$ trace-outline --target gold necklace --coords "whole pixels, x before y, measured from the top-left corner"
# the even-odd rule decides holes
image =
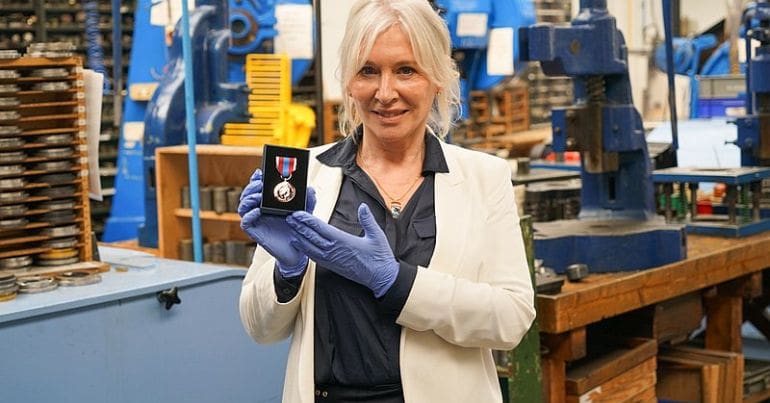
[[[418,175],[406,191],[399,197],[395,198],[389,194],[377,180],[374,175],[370,175],[371,178],[376,186],[388,199],[386,202],[393,218],[398,219],[403,209],[402,200],[410,193],[422,177],[421,175]],[[359,154],[359,158],[366,171],[371,171],[369,166],[365,162],[363,157]]]

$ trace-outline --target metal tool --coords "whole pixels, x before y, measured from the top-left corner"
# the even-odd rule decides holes
[[[653,177],[655,182],[663,185],[664,213],[667,221],[686,223],[688,232],[719,236],[740,237],[751,235],[770,229],[770,219],[761,217],[760,206],[762,191],[762,180],[770,178],[770,168],[751,167],[724,169],[670,168],[655,171]],[[699,214],[697,210],[697,191],[700,183],[726,183],[726,195],[724,203],[726,207],[726,214]],[[672,206],[672,199],[675,183],[678,187],[682,208],[676,212]],[[690,200],[688,208],[688,195]]]
[[[577,263],[571,265],[567,267],[566,273],[567,275],[567,279],[572,282],[577,282],[581,281],[588,276],[589,272],[588,266],[584,264]]]
[[[659,266],[686,258],[685,234],[683,225],[668,224],[656,215],[650,163],[640,116],[633,105],[625,42],[622,33],[617,30],[614,17],[609,14],[606,0],[580,0],[580,11],[568,27],[556,27],[547,23],[520,29],[518,36],[522,60],[539,61],[546,76],[572,76],[574,83],[574,104],[570,107],[553,109],[553,149],[559,152],[571,150],[581,152],[581,205],[578,219],[535,224],[535,255],[558,272],[563,272],[572,263],[586,263],[595,272],[637,270]]]

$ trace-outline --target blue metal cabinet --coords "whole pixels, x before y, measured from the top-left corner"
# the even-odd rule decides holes
[[[289,341],[271,345],[257,345],[245,332],[239,319],[238,300],[244,271],[227,267],[159,259],[137,252],[101,247],[102,260],[130,267],[128,272],[104,272],[102,283],[78,287],[61,287],[51,292],[19,296],[16,300],[0,304],[0,394],[4,402],[280,402]],[[157,292],[177,286],[181,302],[168,310],[156,299]]]

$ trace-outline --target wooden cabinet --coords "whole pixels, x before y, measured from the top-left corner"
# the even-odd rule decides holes
[[[156,175],[159,235],[159,253],[161,257],[179,259],[178,247],[180,240],[192,238],[191,209],[182,208],[182,188],[189,185],[188,154],[188,145],[160,147],[156,149]],[[262,147],[255,147],[212,145],[197,145],[196,150],[198,160],[199,186],[220,186],[245,187],[255,169],[261,166]],[[200,211],[202,237],[207,241],[242,240],[250,240],[239,226],[240,218],[237,213],[224,213],[218,214],[213,211]]]

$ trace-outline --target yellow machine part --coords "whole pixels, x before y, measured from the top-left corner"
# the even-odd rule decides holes
[[[228,145],[260,146],[266,144],[272,144],[303,148],[308,146],[312,129],[315,128],[315,112],[306,105],[291,103],[291,63],[285,54],[252,54],[247,56],[246,65],[246,83],[250,89],[248,110],[251,115],[248,123],[226,123],[220,143]]]

